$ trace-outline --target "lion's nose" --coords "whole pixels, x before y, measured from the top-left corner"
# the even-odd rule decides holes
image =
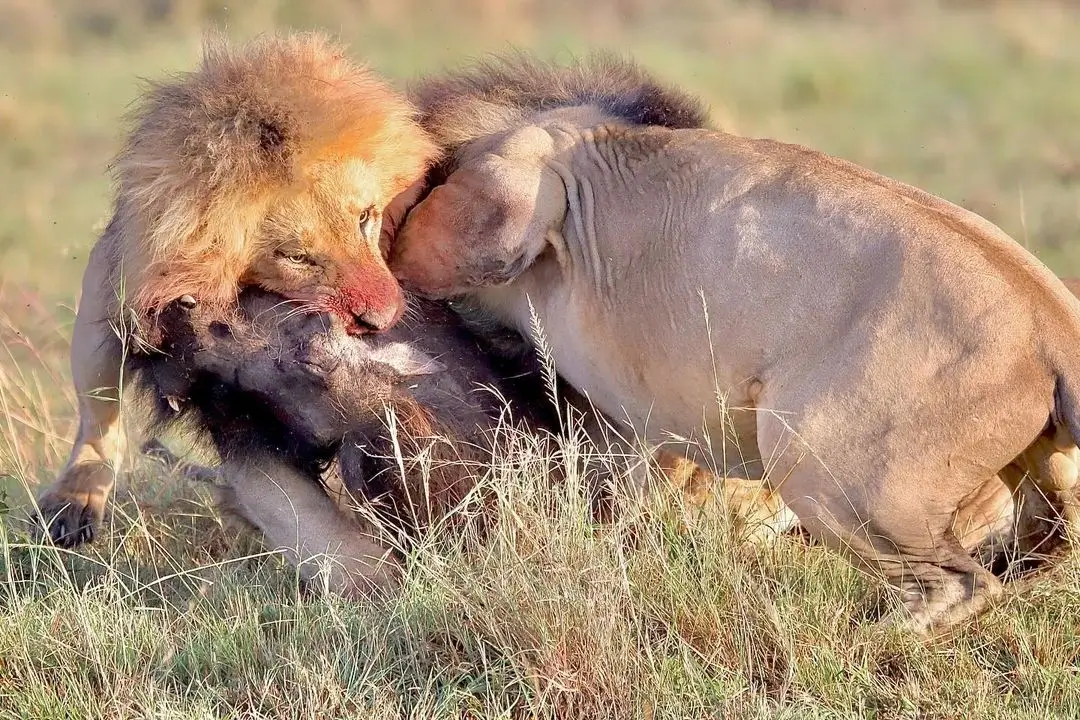
[[[354,334],[362,334],[385,331],[393,326],[401,316],[403,308],[399,303],[382,306],[383,307],[354,309],[352,313],[355,327]]]

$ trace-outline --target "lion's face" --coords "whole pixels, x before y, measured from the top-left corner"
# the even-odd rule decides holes
[[[154,85],[140,98],[132,117],[134,126],[114,166],[117,182],[116,214],[103,241],[111,244],[115,281],[135,315],[150,321],[170,302],[187,295],[224,313],[244,287],[256,286],[291,299],[298,310],[333,312],[347,321],[354,333],[385,330],[403,313],[403,295],[378,250],[382,211],[391,201],[423,176],[439,149],[416,121],[416,111],[406,98],[321,35],[268,36],[241,48],[230,48],[222,41],[209,43],[200,68]]]
[[[286,198],[272,206],[259,231],[258,248],[240,284],[254,285],[289,298],[308,310],[331,312],[343,318],[354,334],[388,329],[400,318],[403,308],[403,297],[400,287],[388,269],[379,247],[382,210],[389,202],[392,189],[379,187],[380,178],[363,162],[356,161],[343,164],[326,164],[313,169],[306,191]]]

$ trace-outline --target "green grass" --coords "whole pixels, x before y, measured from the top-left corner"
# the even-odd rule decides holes
[[[107,536],[86,551],[63,553],[29,544],[20,521],[38,484],[49,481],[69,448],[75,419],[65,352],[88,248],[109,212],[107,165],[121,138],[121,115],[139,90],[139,80],[193,66],[202,29],[223,23],[238,38],[276,27],[321,27],[340,35],[357,55],[400,81],[514,44],[555,56],[599,46],[629,52],[658,74],[705,96],[719,121],[738,131],[806,143],[926,188],[987,216],[1029,247],[1060,275],[1080,275],[1080,13],[1064,2],[994,3],[821,3],[864,11],[782,13],[753,0],[593,2],[433,2],[263,1],[247,3],[0,0],[0,513],[6,515],[0,549],[0,709],[1,717],[635,717],[1080,717],[1080,564],[1073,560],[1029,589],[1013,594],[949,642],[924,645],[876,630],[868,620],[878,588],[834,555],[793,540],[748,558],[732,547],[719,521],[683,528],[655,516],[602,532],[586,524],[580,496],[548,488],[542,472],[510,473],[510,461],[490,480],[500,493],[498,524],[487,539],[438,534],[417,551],[402,595],[367,604],[298,596],[293,572],[216,512],[204,490],[170,477],[144,460],[123,480]]]

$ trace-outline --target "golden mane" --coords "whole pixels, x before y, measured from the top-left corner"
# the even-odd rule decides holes
[[[186,293],[206,302],[226,303],[235,298],[238,284],[258,246],[258,227],[272,202],[303,189],[316,166],[360,161],[372,167],[388,199],[422,175],[437,148],[417,123],[415,109],[405,98],[365,68],[350,62],[343,50],[318,33],[263,37],[234,52],[219,38],[207,39],[200,68],[151,85],[131,114],[133,129],[113,166],[117,188],[113,220],[107,232],[115,233],[116,264],[122,272],[127,304],[143,315]]]

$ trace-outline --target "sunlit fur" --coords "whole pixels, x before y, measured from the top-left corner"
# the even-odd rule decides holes
[[[208,40],[200,68],[152,85],[132,113],[134,128],[115,163],[116,201],[110,232],[114,233],[115,267],[122,270],[127,303],[143,314],[157,310],[173,299],[189,293],[204,302],[225,304],[235,298],[238,284],[270,241],[259,228],[276,206],[295,209],[284,212],[315,212],[304,196],[320,187],[340,192],[341,203],[351,202],[349,183],[377,186],[379,208],[422,175],[436,148],[414,121],[414,110],[407,100],[368,70],[352,62],[341,49],[315,33],[258,39],[240,50],[230,50],[221,39]],[[303,227],[306,219],[298,216],[293,224]]]

